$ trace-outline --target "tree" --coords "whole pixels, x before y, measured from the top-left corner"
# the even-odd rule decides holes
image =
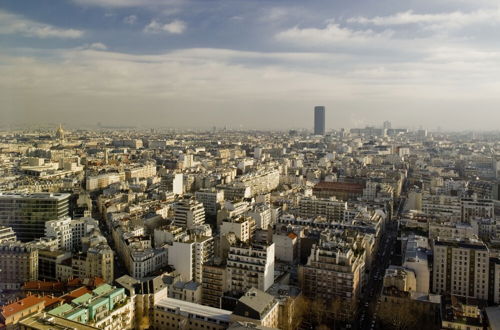
[[[384,328],[398,330],[420,329],[422,324],[419,324],[419,313],[412,309],[410,303],[401,301],[402,302],[385,302],[380,305],[379,314],[379,319],[384,324]]]

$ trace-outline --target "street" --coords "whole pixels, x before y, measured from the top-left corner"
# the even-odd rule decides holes
[[[404,204],[404,199],[400,199],[395,217],[387,224],[385,233],[383,234],[379,244],[379,248],[373,263],[369,278],[363,290],[359,304],[357,317],[352,327],[355,329],[380,329],[377,318],[381,300],[381,294],[385,272],[390,264],[395,252],[395,246],[397,242],[397,220],[402,212]]]

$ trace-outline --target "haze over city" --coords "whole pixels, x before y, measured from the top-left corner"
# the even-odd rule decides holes
[[[268,129],[311,128],[311,108],[319,104],[327,106],[326,125],[328,129],[380,125],[384,119],[390,119],[395,126],[411,128],[425,127],[452,130],[493,130],[498,128],[500,96],[500,45],[497,31],[500,25],[500,12],[497,1],[445,0],[383,1],[241,1],[123,0],[25,1],[5,0],[0,5],[0,119],[3,125],[28,125],[61,122],[70,127],[98,124],[188,128],[228,127],[248,129]]]

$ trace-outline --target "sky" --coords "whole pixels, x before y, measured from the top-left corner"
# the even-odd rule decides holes
[[[214,126],[247,129],[268,129],[311,128],[313,124],[313,109],[317,104],[326,106],[327,129],[379,126],[387,119],[396,127],[459,130],[497,130],[500,118],[500,1],[494,0],[152,0],[1,0],[0,5],[0,121],[4,124],[26,124],[61,123],[70,127],[90,125],[132,125],[142,127],[206,128]]]

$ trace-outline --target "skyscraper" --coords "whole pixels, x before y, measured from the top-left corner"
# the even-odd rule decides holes
[[[317,135],[324,135],[325,133],[325,107],[323,106],[316,106],[314,109],[314,134]]]

